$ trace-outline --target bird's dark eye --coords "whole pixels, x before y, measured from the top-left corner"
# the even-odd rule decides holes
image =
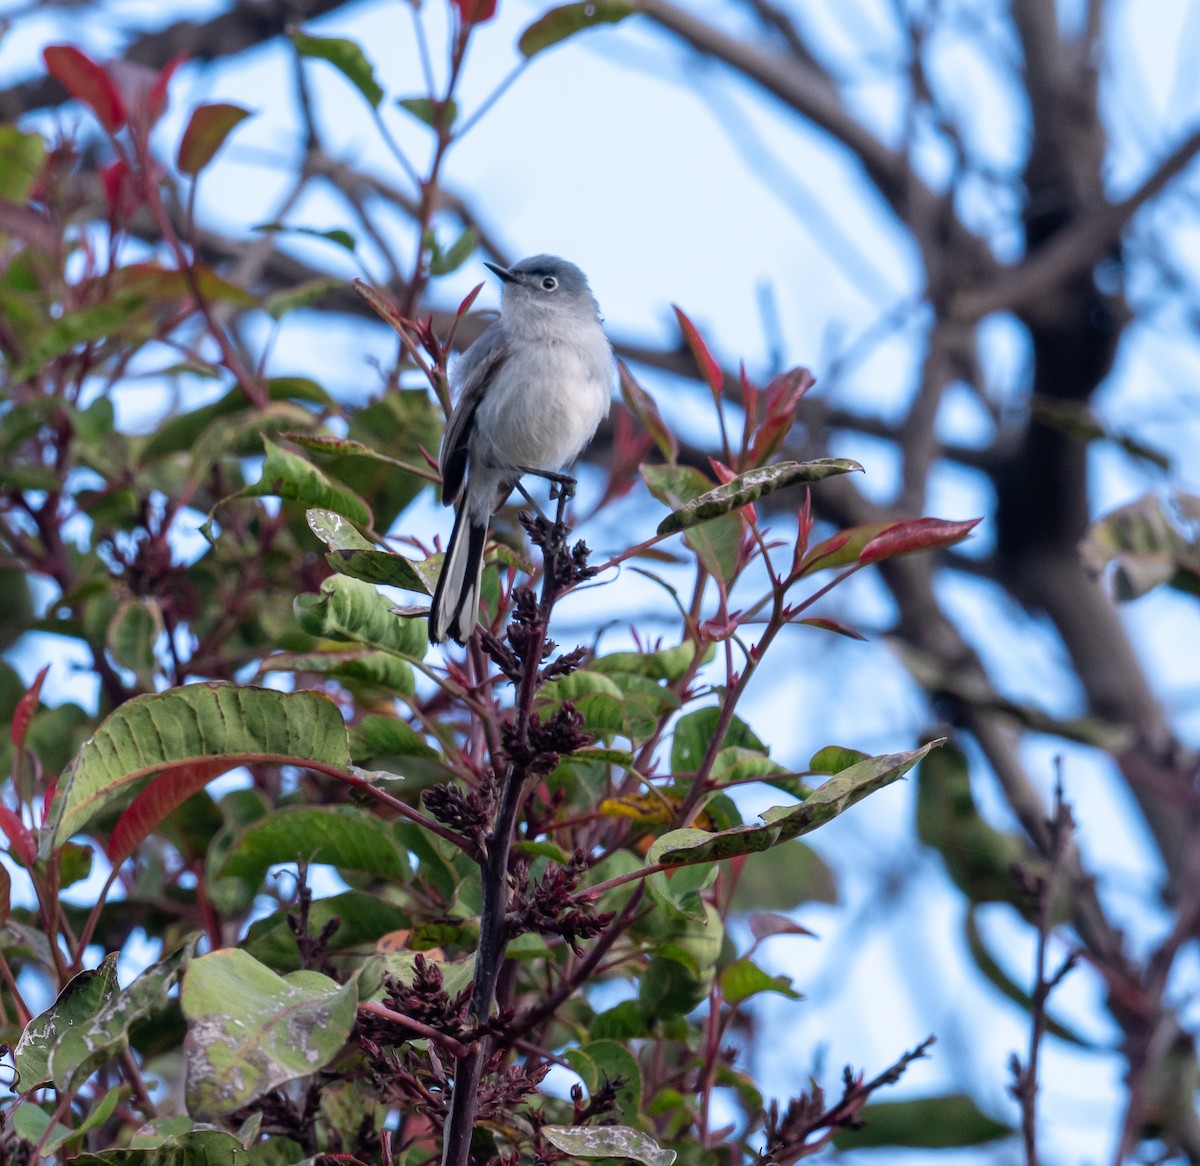
[[[542,279],[541,284],[542,288],[547,291],[554,291],[558,285],[558,280],[553,276],[547,275]]]

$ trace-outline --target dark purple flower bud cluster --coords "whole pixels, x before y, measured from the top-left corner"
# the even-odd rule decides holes
[[[529,881],[527,863],[515,864],[511,878],[514,884],[514,892],[506,918],[506,930],[509,938],[528,932],[561,936],[577,955],[581,954],[579,940],[597,937],[612,922],[613,912],[593,914],[590,907],[575,903],[573,896],[588,865],[582,851],[578,851],[566,865],[551,863],[536,884]]]

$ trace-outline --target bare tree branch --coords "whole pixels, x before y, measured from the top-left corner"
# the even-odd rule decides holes
[[[126,60],[159,69],[181,53],[194,61],[209,61],[238,54],[282,34],[288,24],[315,18],[348,6],[354,0],[236,0],[231,7],[208,21],[182,21],[157,31],[140,34],[129,42],[122,55]],[[54,107],[66,100],[68,95],[59,83],[44,74],[0,91],[0,121],[11,122],[34,110]]]
[[[1110,251],[1134,214],[1157,195],[1192,162],[1200,151],[1200,128],[1188,135],[1131,194],[1119,202],[1098,207],[1056,234],[1021,263],[1004,269],[992,278],[955,295],[951,304],[952,314],[965,321],[975,321],[992,312],[1021,309],[1036,298],[1052,292],[1066,280],[1090,269]]]

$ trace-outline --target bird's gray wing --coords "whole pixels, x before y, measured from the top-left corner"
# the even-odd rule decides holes
[[[442,501],[445,506],[455,502],[461,492],[466,472],[472,419],[489,385],[508,357],[508,349],[503,332],[493,323],[462,357],[455,371],[455,379],[460,381],[459,396],[444,433],[439,460],[442,477]]]

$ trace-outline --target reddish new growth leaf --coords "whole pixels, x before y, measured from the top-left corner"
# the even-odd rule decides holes
[[[6,806],[0,805],[0,829],[8,837],[12,853],[27,867],[31,867],[36,859],[37,845],[33,835],[16,814]]]
[[[619,497],[625,496],[639,479],[640,467],[649,454],[654,443],[651,436],[644,427],[635,424],[634,415],[625,403],[617,403],[612,410],[613,433],[612,454],[609,464],[609,477],[601,505]]]
[[[709,456],[709,463],[719,483],[724,486],[739,476],[736,471],[718,459]],[[752,502],[738,508],[735,512],[748,522],[752,524],[757,522],[757,510]]]
[[[492,19],[496,12],[497,0],[451,0],[452,6],[458,14],[464,27],[468,27],[483,23]]]
[[[37,707],[43,683],[50,667],[46,665],[39,672],[29,688],[20,699],[14,711],[11,727],[11,739],[14,746],[19,749],[23,747],[28,726]]]
[[[724,382],[724,374],[719,364],[713,356],[694,324],[678,306],[672,306],[688,347],[692,353],[703,378],[716,398],[721,394]]]
[[[72,97],[88,105],[109,134],[118,131],[127,121],[127,113],[124,102],[116,84],[103,68],[72,45],[52,45],[43,50],[43,58],[48,72],[64,86]]]
[[[794,424],[796,410],[802,397],[816,383],[813,375],[806,368],[796,368],[780,375],[772,380],[765,390],[765,416],[763,422],[754,435],[750,451],[750,461],[755,466],[764,464],[780,447]]]
[[[911,552],[947,547],[963,540],[982,519],[976,519],[959,522],[954,522],[932,518],[920,518],[900,522],[889,526],[871,539],[864,547],[859,557],[859,562],[865,565],[896,557]]]
[[[153,779],[149,785],[138,794],[117,821],[106,847],[107,856],[114,867],[118,867],[167,816],[216,777],[230,770],[235,763],[226,758],[189,763],[167,770]]]
[[[170,60],[158,74],[156,79],[149,91],[147,105],[151,125],[157,122],[166,109],[168,97],[168,87],[174,73],[187,59],[187,55],[181,53]]]
[[[652,397],[638,383],[624,362],[618,360],[617,365],[622,396],[627,406],[653,440],[667,462],[674,463],[679,451],[677,438],[664,421]]]
[[[479,283],[464,297],[459,306],[456,313],[456,322],[461,320],[469,310],[483,287],[484,283]]]
[[[137,208],[140,202],[135,181],[125,158],[118,158],[109,165],[100,168],[99,172],[111,221],[115,223],[126,223]]]

